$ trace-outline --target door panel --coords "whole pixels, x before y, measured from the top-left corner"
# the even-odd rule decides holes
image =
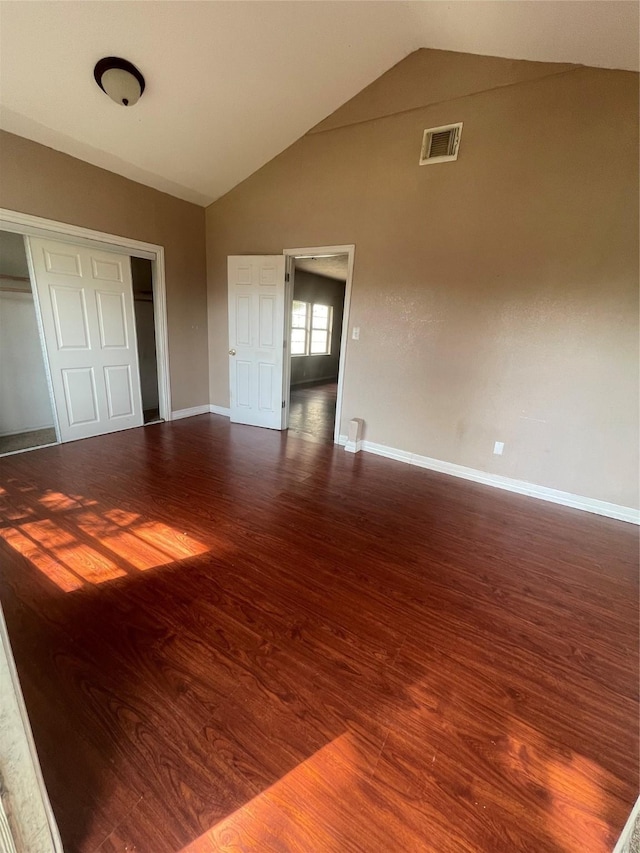
[[[229,307],[229,348],[230,404],[231,420],[235,422],[278,429],[283,429],[282,395],[284,360],[284,298],[285,256],[229,256],[228,261]]]
[[[131,370],[129,365],[118,365],[104,367],[105,382],[109,415],[111,419],[130,416],[134,413],[135,403],[134,405],[131,377]]]
[[[258,369],[258,406],[260,410],[270,412],[272,409],[272,405],[274,386],[274,365],[270,364],[260,363]]]
[[[237,360],[236,365],[236,405],[246,409],[250,408],[251,402],[251,363],[247,361],[243,361]]]
[[[124,282],[123,266],[122,261],[106,261],[92,256],[92,266],[93,280]]]
[[[249,296],[238,296],[236,301],[237,305],[236,330],[236,345],[247,346],[251,346],[251,325],[250,320],[251,304],[251,300]]]
[[[43,246],[43,249],[46,271],[55,275],[64,275],[68,277],[82,277],[82,271],[80,255],[72,251],[72,247],[66,250],[50,250]]]
[[[56,332],[57,346],[59,350],[89,349],[90,343],[84,288],[63,287],[50,285],[49,292]]]
[[[128,256],[32,237],[28,238],[43,329],[62,441],[68,441],[142,425],[143,420],[135,326],[130,260]]]
[[[128,348],[128,343],[126,325],[126,308],[124,298],[124,293],[116,293],[100,291],[96,291],[96,303],[100,333],[100,342],[102,349]]]
[[[66,368],[61,371],[64,385],[67,420],[71,426],[78,426],[98,422],[98,407],[94,371],[90,366],[86,368]]]
[[[274,347],[274,330],[275,325],[274,321],[275,303],[276,300],[270,296],[265,296],[261,295],[259,299],[259,348]]]

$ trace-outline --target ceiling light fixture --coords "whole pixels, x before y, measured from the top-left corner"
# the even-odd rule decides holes
[[[145,81],[143,76],[133,64],[119,57],[105,57],[97,62],[94,69],[94,77],[99,87],[116,103],[126,106],[132,106],[138,101],[145,88]]]

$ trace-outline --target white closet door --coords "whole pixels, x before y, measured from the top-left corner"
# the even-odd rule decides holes
[[[284,320],[285,256],[228,256],[230,414],[232,422],[277,429],[284,429],[283,390],[284,348],[285,335]]]
[[[143,418],[136,338],[130,258],[125,255],[102,251],[66,243],[30,237],[29,242],[40,312],[62,442],[94,436],[142,425]]]

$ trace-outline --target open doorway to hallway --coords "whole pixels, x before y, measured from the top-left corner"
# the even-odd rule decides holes
[[[290,389],[289,432],[298,436],[320,442],[333,442],[334,434],[346,284],[348,272],[348,253],[307,257],[296,257],[293,266],[293,289],[290,322]]]

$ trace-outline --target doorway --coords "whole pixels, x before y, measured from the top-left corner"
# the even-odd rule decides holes
[[[327,388],[323,407],[319,391],[315,396],[315,407],[307,403],[306,410],[318,407],[325,409],[325,413],[320,415],[322,429],[318,426],[317,432],[327,436],[327,414],[329,421],[333,413],[333,442],[337,444],[345,441],[341,435],[342,403],[344,385],[352,283],[355,258],[355,244],[297,248],[283,250],[287,261],[287,270],[285,300],[285,314],[293,320],[293,308],[296,271],[312,273],[317,270],[319,275],[340,282],[342,297],[342,310],[333,314],[333,332],[337,321],[340,336],[334,335],[332,342],[332,352],[337,351],[338,370],[335,390]],[[291,380],[292,370],[301,370],[291,364],[294,360],[289,346],[289,356],[285,363],[283,394],[285,411],[288,415],[283,427],[288,427],[291,394],[303,396],[304,387]],[[305,408],[303,403],[298,424],[307,423]],[[335,402],[330,398],[335,392]],[[320,437],[320,441],[331,439]],[[295,377],[300,378],[300,374],[296,372]]]
[[[291,287],[289,369],[289,433],[316,442],[332,442],[335,430],[338,383],[344,309],[349,257],[347,253],[294,257],[290,273]]]
[[[291,351],[292,333],[297,350],[303,345],[305,359],[320,355],[326,361],[335,353],[338,362],[337,385],[335,389],[335,410],[328,398],[326,408],[334,409],[333,443],[345,443],[340,434],[346,353],[347,333],[355,251],[355,245],[285,249],[282,255],[229,255],[227,259],[228,291],[229,416],[232,423],[282,430],[289,429],[292,361]],[[296,313],[301,319],[293,330],[294,302],[294,288],[297,263],[307,261],[328,264],[331,259],[342,268],[333,277],[341,282],[342,308],[333,313],[333,306],[320,302],[297,306]],[[326,342],[331,340],[334,323],[340,323],[340,346],[327,349]],[[306,381],[311,374],[301,370],[296,379]],[[327,431],[327,418],[322,418],[324,435]],[[326,379],[330,374],[320,373],[318,379]],[[344,258],[346,258],[346,280],[344,280]],[[354,329],[354,340],[359,336]],[[330,378],[335,382],[335,373]]]

